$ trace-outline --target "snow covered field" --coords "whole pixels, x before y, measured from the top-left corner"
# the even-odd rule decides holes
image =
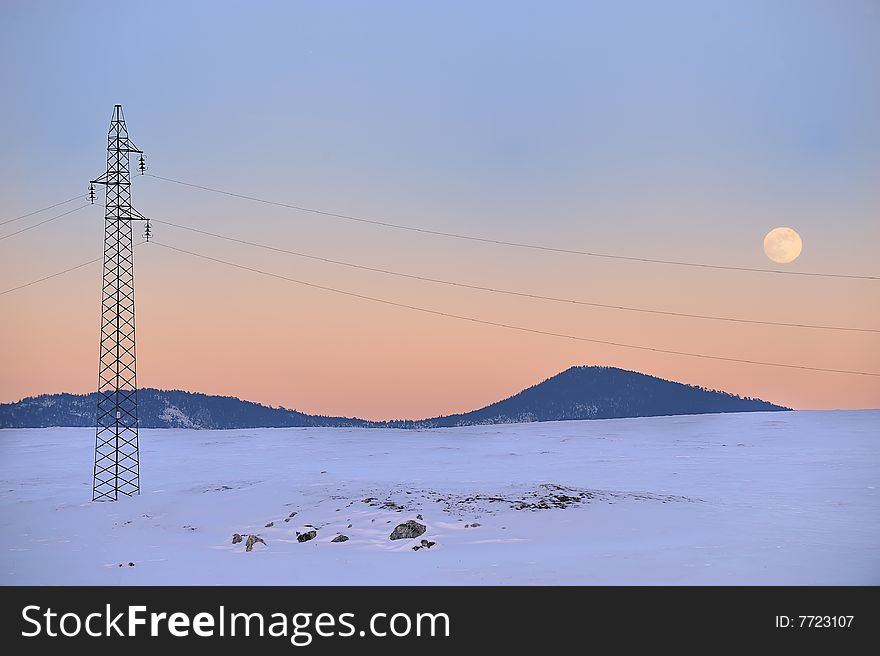
[[[93,429],[0,430],[0,517],[3,535],[1,584],[880,584],[880,411],[759,413],[487,426],[417,431],[365,429],[265,429],[221,431],[143,430],[141,434],[142,496],[113,503],[90,503]],[[417,539],[389,540],[395,525],[414,519],[428,527]],[[231,544],[232,533],[259,535],[266,542],[245,553],[245,543]],[[295,535],[315,528],[318,537],[300,544]],[[351,538],[345,542],[330,542],[340,532]],[[424,538],[437,544],[414,551]]]

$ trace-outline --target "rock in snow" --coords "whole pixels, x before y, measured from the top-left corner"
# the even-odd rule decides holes
[[[335,543],[339,543],[348,541],[349,540],[348,536],[347,536],[343,534],[339,534],[332,539],[331,542]]]
[[[302,533],[297,532],[297,541],[301,543],[314,539],[317,535],[316,530],[309,530],[309,531]]]
[[[241,543],[243,539],[241,535],[237,533],[234,533],[232,537],[232,544],[236,544]]]
[[[389,537],[392,540],[414,538],[420,536],[426,532],[426,526],[414,520],[410,520],[402,524],[397,525]]]
[[[266,544],[264,540],[258,536],[254,535],[249,535],[246,542],[246,552],[252,552],[253,548],[256,543],[261,543]]]

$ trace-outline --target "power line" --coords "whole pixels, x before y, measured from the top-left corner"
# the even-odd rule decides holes
[[[84,194],[80,194],[66,200],[19,216],[4,220],[5,221],[0,222],[0,226],[46,211],[66,204],[78,199],[84,197]]]
[[[561,248],[542,245],[488,238],[416,227],[300,206],[233,192],[148,173],[147,176],[172,183],[228,196],[309,213],[389,228],[470,241],[543,251],[617,260],[707,269],[799,276],[872,280],[880,280],[880,276],[779,270],[753,267],[745,267],[629,256]]]
[[[56,220],[89,206],[89,202],[75,208],[41,221],[19,230],[2,236],[0,236],[0,241],[4,240]]]
[[[101,256],[74,266],[51,274],[35,280],[4,290],[0,290],[0,296],[25,288],[74,271],[101,261],[103,256]],[[139,246],[146,242],[142,241],[137,243],[134,247]]]
[[[609,309],[678,317],[761,325],[870,333],[880,333],[880,329],[757,320],[723,316],[706,315],[601,303],[522,292],[440,279],[369,266],[323,257],[264,244],[191,227],[164,220],[151,217],[152,221],[199,234],[272,251],[346,267],[410,279],[451,286],[513,296],[570,304]]]
[[[0,291],[0,295],[4,295],[36,284],[62,275],[101,261],[102,257],[98,257],[69,268],[23,284],[4,290]]]
[[[366,295],[296,279],[259,269],[235,263],[154,241],[150,242],[164,248],[239,269],[317,289],[369,301],[454,319],[530,333],[625,348],[705,359],[739,363],[832,373],[880,377],[880,373],[826,368],[718,356],[616,342],[535,329],[440,311]]]

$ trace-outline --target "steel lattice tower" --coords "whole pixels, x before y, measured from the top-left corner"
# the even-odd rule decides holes
[[[109,129],[106,172],[90,183],[90,198],[94,203],[94,184],[104,184],[106,189],[100,347],[93,496],[93,501],[116,501],[120,494],[130,496],[139,493],[139,469],[135,329],[135,315],[132,220],[147,220],[131,206],[129,159],[130,153],[140,153],[139,168],[144,171],[143,153],[129,139],[121,105],[116,105]]]

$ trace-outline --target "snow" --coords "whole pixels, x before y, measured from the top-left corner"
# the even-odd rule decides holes
[[[496,425],[413,431],[374,429],[309,428],[208,431],[141,430],[142,495],[114,503],[91,503],[90,498],[94,430],[75,428],[0,430],[0,517],[4,536],[0,584],[880,584],[880,411],[803,411]],[[413,518],[428,526],[418,539],[388,540],[393,527]],[[234,532],[260,535],[265,541],[249,553],[230,540]],[[299,544],[295,533],[317,528],[317,539]],[[437,543],[429,549],[412,550],[423,538]],[[330,543],[338,531],[350,537],[348,542]]]
[[[179,408],[177,406],[169,405],[162,412],[159,418],[169,425],[185,428],[199,428],[199,426],[184,412]]]

